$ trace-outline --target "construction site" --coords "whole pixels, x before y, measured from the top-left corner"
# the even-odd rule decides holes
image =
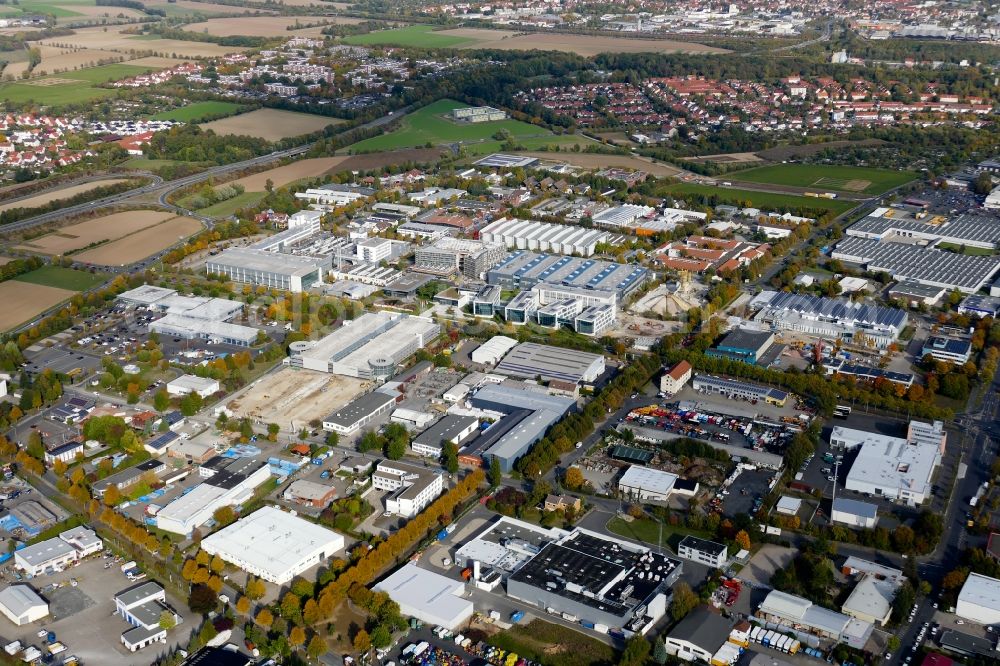
[[[297,368],[284,367],[257,380],[227,402],[226,407],[235,418],[248,417],[258,424],[278,423],[282,429],[294,432],[309,425],[311,421],[319,420],[348,403],[356,396],[370,387],[370,382],[350,377]]]
[[[651,313],[659,316],[673,318],[680,318],[693,308],[699,307],[703,302],[703,295],[707,288],[700,284],[693,281],[689,271],[678,271],[678,280],[674,283],[662,283],[627,307],[629,312],[639,315]]]

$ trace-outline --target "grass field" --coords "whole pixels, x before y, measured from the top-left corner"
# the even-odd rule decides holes
[[[596,144],[597,143],[581,135],[548,135],[550,136],[526,137],[521,137],[515,140],[519,149],[534,150],[556,146],[565,148],[577,145],[583,147]],[[483,141],[463,145],[469,155],[486,155],[498,152],[503,152],[502,146],[503,142],[496,140]],[[554,159],[560,159],[560,153],[550,151]]]
[[[456,48],[475,43],[476,40],[464,37],[437,34],[434,26],[426,25],[412,25],[407,27],[379,31],[346,37],[343,41],[348,44],[365,46],[378,45],[392,45],[404,47],[444,48]]]
[[[505,130],[518,140],[522,137],[541,136],[551,139],[553,135],[546,129],[512,119],[500,121],[476,123],[455,122],[445,117],[451,110],[468,106],[451,100],[439,100],[408,115],[403,119],[401,127],[393,132],[365,140],[349,147],[351,152],[368,152],[420,146],[430,143],[435,145],[444,143],[488,141],[501,129]]]
[[[990,249],[984,248],[958,245],[950,243],[940,243],[935,247],[938,249],[946,250],[971,256],[991,256],[996,253]]]
[[[151,118],[157,120],[168,120],[184,122],[198,122],[207,117],[216,117],[224,115],[231,115],[239,112],[242,107],[234,103],[215,101],[201,101],[176,109],[155,114]]]
[[[661,534],[660,524],[654,520],[646,518],[634,519],[630,523],[618,517],[614,517],[608,522],[607,527],[609,531],[632,540],[646,542],[654,545],[658,544]],[[690,535],[705,539],[714,538],[711,534],[663,524],[662,531],[663,544],[676,546],[677,542],[685,536]]]
[[[785,164],[775,165],[758,167],[729,174],[732,179],[752,182],[808,188],[815,188],[818,193],[830,190],[877,195],[916,179],[917,173],[860,167],[827,165]]]
[[[717,203],[728,203],[740,205],[747,201],[753,206],[767,211],[776,210],[828,210],[838,215],[856,206],[858,202],[815,198],[730,188],[726,188],[688,183],[680,183],[667,186],[658,191],[660,195],[666,194],[674,196],[693,195],[701,195],[715,198]]]
[[[533,619],[530,623],[523,625],[514,625],[509,629],[493,635],[488,638],[489,643],[537,662],[545,666],[606,666],[616,663],[616,654],[614,649],[605,643],[572,628],[538,619]]]
[[[230,199],[220,202],[199,210],[198,212],[202,214],[214,217],[227,217],[232,215],[239,209],[255,205],[266,195],[266,192],[244,192],[244,193]]]
[[[62,267],[48,265],[17,277],[18,281],[75,291],[85,291],[103,283],[107,277],[105,273],[93,273]]]
[[[121,79],[151,71],[153,67],[139,67],[123,64],[112,64],[75,71],[71,71],[26,82],[11,83],[0,86],[0,97],[11,102],[20,103],[32,101],[36,103],[54,106],[84,102],[115,94],[114,90],[95,87],[98,84]]]

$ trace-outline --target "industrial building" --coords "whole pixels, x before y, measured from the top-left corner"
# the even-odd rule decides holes
[[[655,213],[655,209],[651,207],[632,204],[621,204],[607,209],[593,215],[592,220],[594,225],[619,229],[623,229],[634,226],[640,219],[650,217]]]
[[[887,580],[881,580],[871,574],[864,574],[854,588],[841,607],[841,611],[845,614],[860,620],[884,627],[888,624],[892,611],[892,603],[898,589],[897,583]]]
[[[41,597],[27,584],[18,584],[9,586],[0,592],[0,612],[16,626],[22,626],[49,616],[49,604]]]
[[[491,242],[487,239],[476,240],[452,238],[446,236],[438,239],[429,245],[416,248],[414,260],[414,270],[444,276],[459,274],[474,280],[482,279],[486,272],[502,260],[507,254],[502,244]]]
[[[631,464],[618,481],[618,491],[622,497],[635,501],[654,501],[665,502],[671,494],[678,479],[677,475],[652,468]]]
[[[788,398],[788,393],[780,390],[739,380],[700,374],[695,374],[691,386],[698,391],[708,393],[715,393],[731,398],[736,398],[751,401],[761,400],[768,403],[783,406]]]
[[[728,643],[733,626],[730,621],[707,606],[701,605],[692,610],[663,639],[667,654],[685,661],[697,661],[714,664],[712,658],[722,646]]]
[[[958,596],[954,614],[961,618],[982,625],[992,625],[1000,623],[1000,580],[973,572],[969,574]]]
[[[318,341],[303,341],[292,343],[287,363],[291,366],[365,379],[384,381],[396,373],[400,364],[421,348],[426,346],[440,334],[440,325],[428,318],[388,312],[364,313],[356,319],[345,322],[343,326]]]
[[[487,106],[481,106],[477,107],[465,107],[453,109],[451,113],[453,119],[471,123],[498,121],[504,120],[508,118],[508,114],[502,110]]]
[[[770,249],[769,244],[758,244],[742,241],[722,239],[704,236],[690,236],[686,239],[674,241],[656,250],[658,261],[668,268],[680,271],[689,271],[693,273],[702,273],[710,269],[720,274],[732,272],[766,256]]]
[[[80,559],[103,549],[103,542],[92,529],[81,526],[62,532],[59,536],[36,543],[15,551],[14,556],[14,567],[32,577],[61,570]]]
[[[593,383],[605,372],[605,359],[604,355],[533,343],[522,343],[509,352],[494,370],[499,374],[515,377],[533,379],[540,377],[543,381],[560,380],[576,383]]]
[[[597,337],[614,327],[617,321],[616,295],[611,292],[588,292],[582,295],[577,288],[564,288],[546,285],[536,285],[529,291],[520,292],[502,308],[503,317],[510,323],[520,325],[531,322],[547,328],[569,327],[581,334],[591,337]]]
[[[206,270],[208,274],[222,275],[231,281],[296,293],[300,293],[322,282],[326,261],[317,258],[250,248],[228,248],[219,254],[208,259],[206,263]]]
[[[679,557],[715,568],[723,568],[728,559],[728,550],[726,545],[688,535],[679,542],[677,553]]]
[[[556,540],[542,544],[536,554],[519,566],[507,579],[507,595],[548,612],[560,614],[567,620],[593,623],[606,627],[635,627],[639,629],[659,620],[666,612],[667,592],[681,574],[682,562],[633,543],[619,540],[576,527]]]
[[[870,529],[876,526],[878,518],[877,505],[848,498],[841,497],[834,499],[832,506],[831,521],[859,528]]]
[[[531,386],[518,387],[509,383],[499,384],[488,384],[478,389],[468,400],[470,406],[483,411],[484,415],[499,419],[486,431],[474,440],[463,452],[468,455],[478,454],[487,462],[493,458],[497,458],[502,471],[510,473],[516,460],[525,454],[534,443],[540,440],[551,426],[576,406],[576,400],[570,397],[550,395]]]
[[[313,482],[306,479],[295,479],[285,490],[282,494],[284,500],[305,506],[322,509],[329,505],[337,496],[337,491],[335,487]]]
[[[639,289],[652,275],[650,271],[640,266],[614,263],[600,260],[537,253],[525,250],[517,250],[487,272],[487,283],[509,289],[527,290],[539,284],[543,290],[560,290],[564,294],[586,298],[588,293],[597,292],[612,294],[613,300],[608,303],[613,305],[626,300]],[[548,303],[549,297],[542,292],[542,303]],[[587,301],[588,305],[608,301],[603,298],[599,301]]]
[[[941,287],[949,290],[956,289],[967,294],[974,294],[988,284],[1000,266],[1000,257],[990,256],[977,256],[901,243],[891,243],[854,237],[849,237],[840,241],[831,253],[831,258],[862,266],[865,270],[873,273],[884,272],[901,281],[912,281],[926,286]]]
[[[925,245],[932,245],[942,243],[992,250],[1000,243],[1000,228],[995,217],[970,214],[962,214],[948,220],[940,216],[930,217],[923,213],[914,216],[898,209],[879,207],[845,230],[847,236],[890,243],[894,242]]]
[[[211,555],[216,555],[246,572],[278,585],[283,585],[289,582],[296,576],[325,561],[344,548],[345,543],[344,536],[272,506],[265,506],[202,540],[201,548]]]
[[[385,497],[386,511],[404,518],[412,518],[433,502],[443,491],[444,486],[442,475],[427,468],[389,460],[383,460],[377,464],[371,478],[373,486],[378,490],[392,491]]]
[[[114,596],[116,611],[132,628],[122,633],[121,641],[128,651],[134,652],[156,642],[166,641],[167,630],[161,626],[161,620],[165,613],[171,615],[175,623],[183,620],[167,603],[165,590],[155,582],[147,581],[120,592]]]
[[[506,354],[518,344],[516,340],[505,336],[500,335],[492,337],[473,350],[470,355],[470,359],[474,363],[493,366],[497,364],[502,358]]]
[[[412,562],[408,563],[372,587],[374,591],[387,593],[398,605],[402,615],[416,618],[428,625],[440,626],[453,630],[467,622],[472,616],[474,609],[473,602],[463,597],[464,583],[461,579],[452,578],[421,568]]]
[[[396,397],[379,391],[373,391],[360,396],[326,417],[322,421],[322,428],[329,432],[335,432],[342,435],[350,435],[372,422],[380,416],[392,410],[396,403]]]
[[[850,490],[892,500],[903,501],[911,505],[919,505],[930,498],[933,474],[941,462],[944,453],[946,436],[942,422],[930,424],[912,422],[907,438],[894,437],[838,426],[834,427],[830,437],[831,447],[845,450],[859,448],[858,453],[846,478],[845,487]]]
[[[164,506],[156,515],[156,526],[164,531],[188,536],[193,530],[209,521],[216,510],[224,506],[234,506],[244,503],[253,496],[254,490],[270,478],[270,469],[267,463],[254,458],[220,459],[218,465],[213,465],[214,458],[199,470],[201,476],[206,477],[205,472],[212,472],[204,481]]]
[[[200,339],[239,346],[251,346],[258,337],[258,329],[231,323],[232,319],[243,312],[244,304],[230,299],[188,296],[181,296],[176,290],[146,285],[121,293],[116,300],[130,307],[141,307],[152,312],[163,313],[164,316],[150,323],[149,330],[163,335],[191,339]]]
[[[538,164],[540,160],[535,157],[524,155],[513,155],[497,153],[480,159],[472,164],[477,167],[484,167],[502,169],[525,168],[530,168]]]
[[[714,347],[706,350],[705,355],[712,357],[728,358],[751,364],[768,365],[762,360],[773,357],[768,352],[774,347],[775,339],[774,333],[770,331],[757,331],[741,328],[737,328],[729,333]]]
[[[995,319],[1000,317],[1000,298],[978,294],[974,294],[965,297],[959,304],[957,310],[961,314],[966,314],[973,315],[980,318],[988,316]]]
[[[827,375],[838,375],[854,377],[855,379],[873,383],[880,379],[899,384],[908,388],[914,383],[915,378],[912,373],[904,373],[852,363],[841,357],[836,357],[822,363]]]
[[[185,374],[172,380],[167,383],[166,388],[168,394],[176,396],[183,396],[194,393],[203,398],[207,398],[219,391],[221,388],[219,381],[214,379],[200,377],[190,374]]]
[[[770,325],[773,330],[790,330],[828,339],[840,339],[848,344],[883,349],[897,341],[908,320],[907,312],[899,309],[837,299],[774,291],[763,291],[751,300],[749,308],[757,312],[753,320]]]
[[[889,288],[886,293],[888,300],[902,300],[910,307],[918,307],[922,305],[930,307],[936,306],[948,291],[943,287],[926,285],[912,281],[899,281]]]
[[[919,357],[931,356],[934,360],[961,365],[969,361],[972,353],[971,341],[949,338],[942,336],[931,336],[924,341]]]
[[[691,378],[693,369],[689,362],[685,360],[681,360],[663,374],[660,383],[660,390],[665,393],[671,395],[675,394],[680,391],[687,382]]]
[[[441,457],[444,444],[451,443],[460,446],[478,431],[480,419],[470,416],[447,414],[429,428],[412,439],[411,448],[415,454],[422,456],[428,456],[436,459]]]
[[[795,630],[808,632],[821,637],[844,643],[856,649],[863,649],[871,636],[873,629],[873,624],[817,605],[806,599],[773,589],[767,595],[758,610],[757,616],[769,622],[779,625],[777,630]]]
[[[607,241],[607,233],[574,225],[562,225],[502,217],[480,230],[480,238],[484,241],[496,243],[511,249],[527,250],[585,257],[590,257],[595,253],[597,244]]]

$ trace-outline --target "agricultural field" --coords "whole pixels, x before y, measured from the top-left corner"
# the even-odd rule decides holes
[[[255,205],[267,194],[263,192],[244,192],[244,193],[230,199],[216,203],[212,205],[198,210],[200,214],[218,218],[227,217],[233,215],[237,210]]]
[[[740,153],[718,154],[684,158],[684,161],[695,163],[713,163],[723,165],[748,165],[765,161],[755,153]]]
[[[483,48],[507,50],[545,50],[574,53],[587,57],[606,52],[637,53],[641,52],[664,53],[688,53],[699,54],[726,53],[726,50],[692,42],[655,39],[637,39],[621,37],[520,32],[471,28],[458,28],[434,32],[434,38],[438,40],[463,40],[457,43],[433,44],[428,46],[463,48]],[[399,46],[419,46],[422,44],[403,44]],[[386,32],[378,32],[370,35],[382,35]]]
[[[66,72],[26,81],[0,85],[0,97],[15,102],[25,102],[32,101],[36,103],[56,106],[82,102],[116,94],[114,90],[95,87],[99,84],[148,72],[159,68],[153,67],[140,67],[124,64],[112,64]]]
[[[515,138],[539,136],[552,137],[552,133],[547,129],[512,119],[499,121],[476,123],[456,122],[448,118],[451,110],[468,106],[455,101],[446,99],[437,101],[406,116],[402,121],[400,128],[390,133],[364,140],[349,147],[350,152],[355,153],[379,151],[419,146],[427,144],[463,143],[493,140],[494,135],[501,130],[506,130]]]
[[[40,194],[0,204],[0,212],[17,208],[34,208],[45,205],[58,200],[67,199],[78,194],[100,188],[124,182],[128,179],[118,178],[93,181],[46,191]]]
[[[298,160],[289,164],[246,176],[235,181],[235,183],[243,186],[246,192],[265,192],[268,179],[272,182],[273,187],[279,188],[299,180],[320,177],[346,160],[346,157],[327,157]]]
[[[0,312],[0,331],[7,331],[32,320],[36,316],[48,309],[71,298],[76,292],[71,290],[13,280],[0,282],[0,301],[5,305]]]
[[[85,28],[75,29],[74,34],[41,40],[40,45],[64,48],[68,45],[73,48],[98,50],[127,58],[153,56],[182,58],[212,57],[246,51],[246,48],[221,46],[213,43],[188,41],[172,39],[161,39],[155,36],[129,34],[122,31],[133,26],[97,26]]]
[[[531,137],[519,137],[516,141],[517,146],[525,151],[538,150],[547,150],[556,155],[554,148],[565,150],[577,145],[582,148],[598,144],[584,135],[572,134],[566,135],[554,135]],[[480,142],[463,144],[463,148],[467,154],[477,156],[487,155],[498,152],[504,152],[503,147],[504,142],[496,140],[485,140]]]
[[[220,135],[243,135],[255,137],[271,142],[319,131],[330,125],[344,123],[341,119],[274,109],[259,109],[247,113],[202,124],[200,128],[211,130]]]
[[[472,38],[446,34],[442,31],[436,31],[433,25],[411,25],[404,27],[378,31],[360,35],[354,35],[344,38],[343,43],[362,46],[388,45],[404,47],[443,48],[456,48],[466,46],[477,46],[477,41]]]
[[[108,276],[103,273],[95,273],[57,266],[47,265],[17,277],[17,281],[75,291],[86,291],[102,284]]]
[[[235,103],[216,101],[200,101],[175,109],[156,114],[150,117],[156,120],[168,120],[184,122],[197,122],[207,117],[238,114],[242,107]]]
[[[4,256],[0,256],[0,266],[2,266],[13,261],[14,261],[14,257]]]
[[[127,265],[144,259],[168,248],[202,229],[202,225],[196,219],[185,217],[173,217],[164,222],[75,255],[73,259],[91,264],[108,266]]]
[[[918,175],[912,172],[848,166],[796,164],[782,164],[759,167],[732,173],[728,176],[733,180],[815,189],[816,192],[835,191],[874,195],[878,195],[915,179]]]
[[[600,169],[608,167],[615,167],[639,170],[658,177],[673,176],[679,174],[679,169],[667,164],[650,162],[644,159],[625,155],[611,155],[594,153],[550,152],[542,152],[520,151],[516,154],[528,155],[544,160],[563,162],[587,169]]]
[[[116,213],[91,219],[64,227],[54,232],[25,242],[16,248],[53,255],[61,255],[85,248],[91,245],[117,240],[134,233],[159,224],[173,217],[172,213],[161,211],[140,210]]]
[[[169,0],[145,0],[144,4],[148,7],[163,10],[169,18],[180,17],[204,17],[236,15],[249,13],[250,8],[233,5],[226,5],[208,2],[199,2],[195,0],[178,0],[174,2]],[[271,10],[253,9],[254,13],[271,14]]]
[[[183,26],[184,30],[218,36],[243,36],[289,38],[296,36],[321,37],[323,26],[304,27],[313,24],[323,23],[327,25],[358,24],[365,20],[358,18],[323,16],[265,17],[253,16],[255,17],[233,17],[212,19]],[[303,26],[296,30],[295,25]]]
[[[686,194],[701,195],[715,198],[716,203],[742,205],[746,201],[752,206],[768,211],[775,210],[828,210],[837,216],[855,207],[859,202],[837,199],[827,199],[798,196],[776,193],[747,190],[690,183],[676,183],[658,190],[659,195],[681,196]]]

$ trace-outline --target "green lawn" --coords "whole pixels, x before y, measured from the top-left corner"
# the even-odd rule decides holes
[[[350,146],[350,152],[372,152],[422,146],[428,143],[437,144],[491,140],[500,129],[507,130],[517,141],[522,137],[540,136],[551,141],[552,133],[548,130],[531,124],[509,119],[501,121],[476,123],[455,122],[446,117],[451,110],[468,106],[448,99],[437,101],[406,116],[399,129],[390,133],[374,137]]]
[[[19,276],[15,280],[76,291],[84,291],[95,287],[101,284],[107,279],[107,275],[103,273],[94,273],[56,266],[48,265]]]
[[[155,114],[151,118],[157,120],[169,120],[185,122],[198,122],[208,117],[216,118],[225,115],[232,115],[238,112],[242,107],[237,104],[218,101],[204,101],[193,103],[180,108]]]
[[[141,169],[154,171],[157,169],[168,166],[172,166],[185,163],[184,161],[165,159],[151,159],[140,157],[135,157],[123,163],[122,166],[131,169]]]
[[[39,104],[56,106],[84,102],[108,96],[114,95],[116,90],[95,87],[98,84],[125,78],[150,71],[157,68],[135,66],[124,64],[113,64],[62,73],[37,80],[57,79],[74,81],[52,85],[38,85],[33,82],[19,82],[0,85],[0,98],[16,103],[34,102]]]
[[[450,48],[468,45],[474,43],[473,39],[435,33],[435,26],[425,25],[412,25],[401,28],[373,32],[361,35],[355,35],[344,38],[343,42],[347,44],[367,46],[378,45],[391,45],[405,47],[443,48]]]
[[[93,84],[99,84],[123,79],[164,68],[160,67],[139,66],[122,63],[116,63],[61,73],[53,76],[60,79],[70,79],[87,82]]]
[[[609,531],[623,537],[655,545],[659,544],[660,532],[660,524],[652,519],[645,518],[632,520],[632,522],[627,522],[621,518],[615,517],[608,522],[607,527]],[[685,535],[692,535],[704,539],[712,539],[714,535],[704,532],[664,525],[662,531],[663,544],[673,547],[676,551],[676,545]]]
[[[683,198],[684,195],[700,195],[714,198],[713,205],[726,203],[738,205],[748,202],[753,206],[766,211],[777,210],[781,211],[812,210],[828,210],[838,215],[856,206],[858,202],[834,199],[825,199],[746,190],[689,183],[678,183],[661,188],[657,193],[661,195],[667,194]]]
[[[808,188],[815,188],[818,194],[830,190],[877,195],[916,179],[918,175],[912,172],[848,166],[796,164],[775,164],[732,173],[728,176],[734,180]]]
[[[232,215],[239,209],[255,205],[263,199],[267,192],[244,192],[244,193],[230,199],[220,202],[199,210],[198,212],[202,214],[214,217],[227,217]]]
[[[20,6],[23,12],[29,14],[44,14],[51,15],[57,18],[66,18],[83,16],[83,14],[67,9],[60,4],[60,6],[45,3],[23,2]],[[114,9],[109,7],[109,10]]]
[[[565,147],[576,145],[584,147],[597,143],[581,135],[553,135],[549,136],[527,137],[517,138],[515,142],[519,149],[529,150],[537,150],[554,146]],[[498,152],[503,152],[503,142],[495,140],[488,140],[480,142],[464,144],[465,151],[470,155],[486,155]],[[558,159],[558,153],[553,151],[554,159]]]
[[[948,243],[939,243],[936,248],[972,256],[991,256],[996,253],[992,250],[985,248],[966,246]]]

